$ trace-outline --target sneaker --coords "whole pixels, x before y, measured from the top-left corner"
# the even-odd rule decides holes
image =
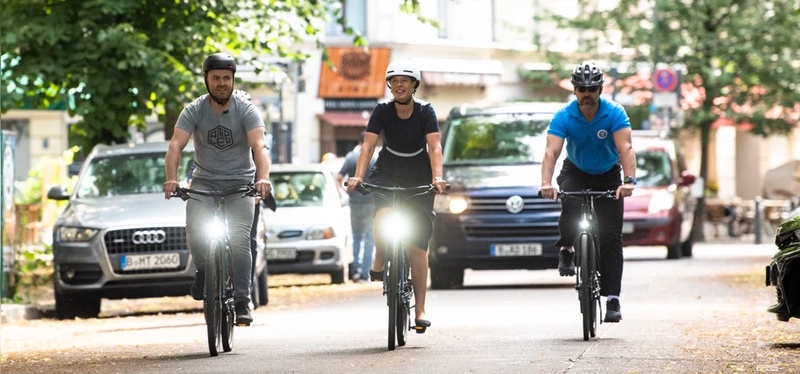
[[[607,301],[606,306],[606,312],[604,322],[609,323],[617,323],[622,319],[621,314],[621,310],[619,300],[615,298],[616,299],[611,299]]]
[[[198,270],[195,274],[193,282],[191,288],[191,295],[194,300],[204,300],[204,273]]]
[[[559,254],[559,258],[558,271],[561,276],[574,276],[576,269],[574,262],[574,252],[567,250],[560,250]]]
[[[236,323],[238,325],[243,325],[248,326],[254,321],[250,313],[250,309],[247,302],[242,301],[236,303],[235,307]]]

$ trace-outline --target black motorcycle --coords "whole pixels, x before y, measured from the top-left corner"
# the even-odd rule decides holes
[[[791,318],[800,318],[800,214],[793,214],[792,217],[780,224],[776,231],[775,243],[779,250],[773,257],[772,262],[766,268],[766,286],[776,286],[777,303],[769,307],[768,311],[775,314],[778,320],[786,322]]]

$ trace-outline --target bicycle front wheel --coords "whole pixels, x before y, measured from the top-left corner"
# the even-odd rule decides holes
[[[401,291],[400,286],[402,270],[402,261],[400,258],[401,249],[398,245],[398,241],[395,240],[388,246],[386,255],[389,260],[385,269],[388,272],[386,276],[387,286],[387,293],[389,313],[388,328],[388,350],[394,350],[396,346],[397,330],[397,326],[399,319],[399,312],[401,296]]]
[[[221,328],[222,342],[223,352],[229,352],[232,350],[233,342],[233,331],[235,322],[233,281],[232,277],[233,273],[233,266],[230,246],[225,244],[219,252],[220,268],[222,271],[221,275],[222,295],[224,295],[222,305]]]
[[[579,257],[579,268],[578,270],[580,278],[579,294],[580,306],[582,316],[583,332],[583,336],[584,340],[588,340],[590,336],[594,336],[594,325],[596,320],[595,305],[593,298],[593,282],[592,275],[594,272],[592,264],[591,253],[593,244],[588,233],[581,233],[577,242],[578,246],[575,250]]]
[[[217,356],[221,348],[222,339],[221,332],[222,322],[222,283],[220,277],[220,267],[218,254],[219,250],[219,241],[210,239],[209,244],[205,267],[205,283],[204,312],[207,327],[208,345],[211,356]]]
[[[396,249],[401,254],[398,256],[399,281],[398,285],[397,306],[396,331],[397,335],[397,346],[403,346],[406,344],[407,336],[409,329],[410,302],[411,288],[409,277],[409,270],[406,251],[402,246],[398,245]]]

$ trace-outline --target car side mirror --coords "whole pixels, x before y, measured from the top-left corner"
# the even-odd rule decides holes
[[[57,185],[50,188],[47,194],[47,199],[58,200],[69,200],[69,195],[67,192],[66,186],[61,185]]]
[[[683,186],[689,186],[693,184],[696,180],[696,176],[686,171],[683,171],[679,180],[678,181],[678,185]]]

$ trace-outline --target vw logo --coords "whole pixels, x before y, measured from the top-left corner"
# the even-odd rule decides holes
[[[506,204],[506,208],[509,212],[514,214],[518,213],[522,211],[524,207],[524,202],[521,196],[515,195],[507,199]]]
[[[135,244],[158,244],[163,243],[166,239],[166,235],[165,231],[161,230],[147,230],[145,231],[137,231],[132,234],[132,242]]]

